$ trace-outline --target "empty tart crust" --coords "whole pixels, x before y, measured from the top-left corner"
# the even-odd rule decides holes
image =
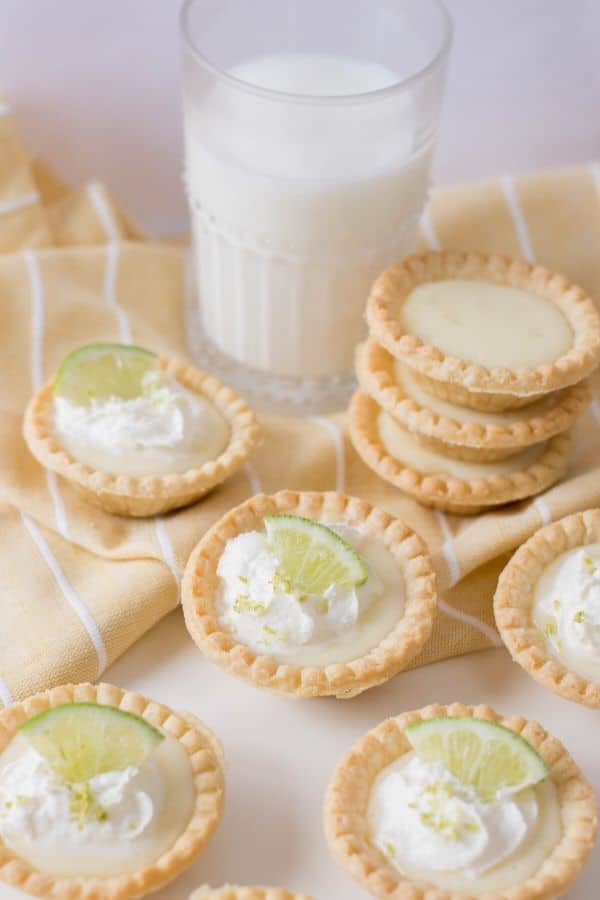
[[[268,887],[246,887],[226,886],[216,889],[206,886],[198,889],[190,896],[189,900],[312,900],[312,898],[305,894],[292,893],[284,889]]]
[[[501,574],[494,600],[495,619],[502,638],[513,659],[542,685],[565,698],[593,708],[600,708],[600,683],[594,683],[567,668],[563,662],[548,649],[545,637],[533,621],[532,612],[536,585],[544,570],[561,554],[582,545],[600,541],[600,508],[568,516],[535,532],[516,552]]]
[[[494,900],[541,900],[561,895],[580,873],[592,849],[597,829],[597,805],[592,788],[560,742],[545,731],[539,724],[517,716],[505,718],[486,705],[471,707],[456,702],[449,706],[433,705],[389,719],[364,735],[347,753],[336,768],[326,795],[324,813],[327,838],[334,857],[372,896],[389,900],[466,900],[470,895],[447,890],[433,884],[416,884],[392,865],[369,838],[367,813],[371,787],[378,773],[411,748],[403,731],[413,722],[444,716],[467,716],[499,723],[522,735],[546,761],[558,795],[563,828],[562,838],[538,870],[523,883],[493,894]]]
[[[434,570],[424,543],[409,527],[382,510],[356,498],[336,493],[282,491],[272,496],[258,495],[233,509],[211,528],[192,552],[183,578],[182,601],[186,624],[192,638],[205,655],[236,676],[286,695],[303,698],[331,695],[347,699],[386,681],[403,669],[429,638],[437,605]],[[403,614],[390,634],[368,653],[347,663],[336,663],[325,666],[300,666],[258,653],[235,639],[222,629],[218,621],[215,603],[218,587],[217,565],[228,540],[245,531],[261,530],[265,516],[277,513],[299,515],[319,522],[344,524],[361,528],[367,534],[382,541],[393,556],[403,577],[406,600]]]
[[[567,467],[572,440],[569,432],[558,435],[549,440],[541,456],[528,469],[510,474],[494,474],[484,478],[464,479],[445,473],[425,474],[389,454],[379,434],[378,420],[381,409],[372,398],[359,391],[354,394],[350,407],[349,429],[353,445],[364,462],[382,478],[396,486],[423,504],[458,514],[474,514],[493,506],[497,506],[532,496],[548,488],[562,477]]]
[[[159,358],[158,365],[186,388],[203,396],[222,414],[230,429],[229,442],[220,455],[197,468],[180,473],[139,477],[102,472],[76,459],[61,446],[52,429],[54,378],[35,394],[26,408],[24,423],[24,436],[30,450],[41,464],[65,478],[91,503],[111,513],[127,516],[142,517],[160,514],[189,504],[197,500],[223,481],[244,464],[259,441],[260,433],[254,412],[228,387],[212,376],[180,360]]]
[[[580,287],[575,286],[563,276],[521,260],[514,260],[498,255],[487,256],[474,252],[447,251],[408,256],[384,272],[375,283],[367,303],[367,319],[373,338],[404,364],[428,391],[457,404],[483,410],[500,410],[522,406],[545,394],[574,384],[590,374],[600,362],[600,318],[593,302]],[[395,313],[399,305],[418,284],[452,279],[483,281],[515,287],[544,298],[559,308],[573,331],[573,347],[556,360],[539,366],[511,369],[500,367],[489,368],[444,354],[439,348],[421,341],[417,336],[404,331]]]
[[[58,900],[129,900],[157,890],[172,880],[194,862],[213,835],[222,816],[224,796],[223,753],[219,740],[194,716],[178,713],[138,694],[104,683],[96,685],[83,683],[57,687],[29,698],[0,711],[0,753],[4,750],[20,726],[26,721],[53,707],[72,702],[91,702],[131,712],[177,738],[188,755],[196,792],[196,799],[190,820],[172,848],[157,858],[153,864],[137,872],[104,878],[79,876],[71,878],[44,874],[19,857],[0,841],[0,880],[31,895]]]
[[[363,391],[373,397],[377,403],[424,444],[448,456],[480,462],[501,460],[533,444],[542,442],[569,429],[583,412],[591,397],[590,387],[587,380],[552,394],[543,410],[533,411],[530,418],[519,417],[512,422],[482,423],[471,421],[466,422],[429,408],[410,394],[396,377],[397,360],[383,347],[370,339],[357,350],[356,370],[359,383]]]

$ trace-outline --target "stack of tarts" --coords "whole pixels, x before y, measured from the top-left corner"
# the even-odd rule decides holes
[[[474,253],[444,252],[408,257],[385,272],[376,282],[366,305],[370,336],[357,352],[358,390],[351,403],[350,422],[352,441],[363,460],[382,477],[425,504],[456,513],[472,513],[537,494],[557,481],[565,473],[570,445],[569,431],[590,400],[586,378],[600,363],[600,317],[589,297],[564,277],[525,262]]]

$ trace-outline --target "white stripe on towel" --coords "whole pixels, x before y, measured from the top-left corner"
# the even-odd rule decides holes
[[[461,579],[461,568],[455,551],[453,535],[449,526],[447,518],[443,511],[436,510],[436,516],[444,538],[442,549],[450,577],[450,585],[453,586]]]
[[[31,251],[26,251],[24,255],[28,272],[31,298],[30,375],[33,391],[37,391],[43,383],[43,342],[45,322],[45,309],[43,281],[37,256]],[[69,540],[69,527],[64,503],[56,475],[53,471],[46,471],[47,486],[52,500],[56,524],[59,531],[65,538]]]
[[[40,196],[36,190],[7,201],[0,202],[0,215],[7,215],[33,205],[39,202]]]
[[[24,524],[39,552],[55,579],[65,598],[77,616],[87,633],[94,647],[97,658],[97,678],[101,675],[107,665],[107,656],[105,644],[99,628],[88,607],[74,589],[61,567],[37,524],[25,513],[21,511],[21,517]]]
[[[335,490],[342,493],[345,489],[346,475],[345,446],[344,437],[342,430],[339,425],[329,418],[317,416],[312,418],[313,421],[328,432],[332,438],[334,447],[336,467],[335,480]]]
[[[514,180],[511,176],[506,175],[501,178],[501,185],[508,208],[516,230],[520,248],[520,252],[523,258],[530,262],[534,262],[534,252],[530,234],[517,192]]]
[[[163,558],[171,571],[176,582],[178,590],[181,582],[182,574],[177,562],[173,545],[169,536],[163,516],[156,516],[154,520],[155,533],[160,547]]]
[[[496,631],[485,623],[473,616],[455,608],[442,599],[438,597],[438,607],[443,613],[452,618],[470,626],[481,633],[488,638],[495,647],[502,647],[503,643]]]
[[[552,514],[548,506],[543,497],[539,496],[532,501],[532,504],[536,509],[544,525],[550,524],[552,521]]]
[[[251,463],[245,463],[244,470],[247,476],[250,486],[251,491],[253,496],[262,493],[263,489],[261,481],[254,467]]]

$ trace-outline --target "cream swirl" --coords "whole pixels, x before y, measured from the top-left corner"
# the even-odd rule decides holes
[[[560,555],[544,572],[536,587],[534,601],[534,620],[546,636],[554,652],[574,671],[595,681],[600,681],[600,543],[573,549]]]
[[[348,589],[334,584],[321,596],[303,594],[293,588],[279,572],[279,561],[268,547],[266,534],[256,531],[243,533],[228,541],[218,564],[217,572],[222,580],[217,602],[220,624],[228,630],[241,642],[262,654],[276,654],[287,653],[305,645],[315,645],[350,631],[383,591],[382,583],[372,570],[364,585]],[[360,542],[361,535],[352,529],[340,525],[331,527],[349,543],[355,545]]]
[[[134,840],[151,829],[156,814],[163,802],[163,785],[157,767],[149,760],[140,768],[131,766],[120,771],[102,773],[81,784],[71,785],[58,778],[43,757],[32,747],[28,747],[0,772],[0,835],[9,846],[18,846],[23,840],[38,845],[71,847],[103,844]]]
[[[75,404],[60,395],[54,397],[54,430],[60,442],[78,458],[92,463],[96,468],[117,473],[153,474],[190,468],[218,455],[226,445],[229,431],[227,423],[216,409],[200,395],[188,390],[167,374],[153,372],[144,377],[144,392],[140,396],[125,400],[115,397],[93,401],[88,405]]]
[[[471,787],[464,785],[449,773],[441,763],[425,763],[415,753],[408,753],[384,769],[377,778],[371,792],[369,808],[369,823],[372,839],[393,864],[402,870],[403,864],[431,871],[459,872],[472,880],[513,856],[527,839],[538,819],[538,806],[534,791],[526,790],[516,794],[501,792],[492,802],[484,802]]]

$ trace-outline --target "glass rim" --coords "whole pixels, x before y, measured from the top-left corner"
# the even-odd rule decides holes
[[[443,34],[437,50],[427,64],[409,75],[383,88],[351,94],[335,95],[317,95],[286,92],[260,86],[237,77],[211,62],[197,46],[192,36],[189,18],[191,9],[199,0],[183,0],[179,16],[179,28],[186,49],[198,63],[239,90],[267,99],[290,102],[335,105],[367,102],[400,93],[425,77],[442,63],[449,53],[453,36],[453,22],[443,0],[429,0],[437,10],[441,18]]]

